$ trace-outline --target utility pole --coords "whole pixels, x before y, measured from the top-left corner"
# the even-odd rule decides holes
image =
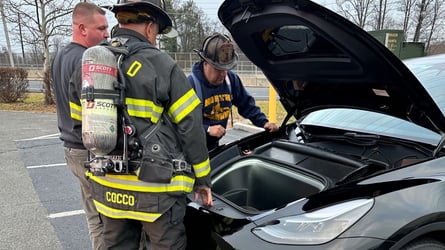
[[[3,28],[5,35],[6,42],[7,44],[7,48],[10,60],[11,67],[15,67],[13,58],[11,48],[9,37],[9,33],[7,27],[6,19],[4,13],[4,9],[3,0],[0,0],[0,14],[2,18]]]
[[[22,34],[21,21],[22,23],[21,17],[19,12],[18,15],[19,23],[18,21],[19,29],[20,39],[22,54],[23,62],[25,62],[25,56],[24,49],[23,38]]]

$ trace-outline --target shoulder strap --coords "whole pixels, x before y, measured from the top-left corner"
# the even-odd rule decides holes
[[[232,90],[231,81],[229,75],[229,74],[228,72],[225,78],[228,89],[231,96],[231,99],[233,99]]]
[[[233,128],[233,113],[232,109],[233,103],[233,98],[231,82],[228,71],[226,77],[227,78],[225,78],[227,86],[228,87],[230,96],[232,103],[230,110],[231,121],[231,125]]]
[[[132,141],[133,145],[129,145],[127,144],[131,143],[128,139],[129,135],[131,137],[135,136],[136,132],[136,127],[133,122],[131,117],[128,112],[125,102],[127,85],[126,83],[124,74],[121,67],[123,61],[129,56],[133,54],[142,49],[149,48],[156,48],[149,43],[139,42],[127,42],[129,39],[117,37],[119,38],[112,39],[111,42],[101,44],[105,46],[115,54],[117,62],[118,76],[119,81],[115,84],[119,92],[119,97],[117,101],[117,107],[121,111],[117,114],[123,116],[119,119],[121,119],[124,133],[123,132],[124,139],[123,148],[123,152],[129,151],[129,146],[132,148],[137,148],[139,147],[135,144],[133,139]],[[159,130],[160,125],[156,125],[158,126],[153,126],[153,129],[149,131],[152,134]],[[126,153],[124,153],[123,159],[126,163],[128,161],[128,157]],[[143,133],[143,136],[151,136],[151,135],[147,135],[148,131],[144,131],[147,133]]]
[[[201,101],[201,103],[203,102],[202,89],[201,83],[193,72],[192,71],[191,77],[192,75],[193,80],[192,84],[194,88],[197,95]]]
[[[193,80],[192,84],[194,88],[196,93],[202,102],[203,97],[202,96],[201,82],[200,84],[200,82],[194,73],[191,74]],[[227,86],[229,90],[230,96],[231,94],[231,99],[233,99],[232,92],[232,88],[230,79],[228,75],[228,73],[225,78]]]
[[[126,57],[136,53],[137,52],[142,49],[157,49],[157,48],[150,44],[146,42],[136,41],[131,41],[129,42],[127,38],[116,37],[109,41],[102,42],[100,45],[102,45],[106,47],[111,50],[111,51],[117,55],[123,55]]]

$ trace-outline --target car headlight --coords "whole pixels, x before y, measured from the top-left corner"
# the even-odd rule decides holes
[[[252,232],[257,236],[262,239],[269,242],[279,244],[300,244],[304,245],[321,244],[325,243],[333,239],[342,233],[357,221],[370,210],[374,203],[374,199],[359,199],[338,204],[307,213],[294,216],[284,217],[267,224],[254,228]]]

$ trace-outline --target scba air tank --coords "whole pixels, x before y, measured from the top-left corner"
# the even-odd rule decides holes
[[[82,91],[81,95],[82,113],[82,137],[84,146],[89,150],[97,157],[104,156],[108,154],[115,148],[117,139],[117,108],[115,104],[114,99],[117,95],[113,84],[117,81],[117,63],[114,55],[110,50],[105,47],[99,45],[88,48],[84,53],[82,59]]]

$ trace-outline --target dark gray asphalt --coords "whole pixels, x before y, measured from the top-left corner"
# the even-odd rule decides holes
[[[0,250],[23,249],[53,250],[59,249],[86,250],[90,249],[90,245],[85,218],[81,207],[79,185],[65,164],[62,144],[58,137],[56,114],[40,113],[0,111],[0,141],[0,155],[2,159],[0,163],[0,200],[0,214],[2,215],[0,227]],[[229,129],[221,143],[233,141],[258,130],[243,125],[235,124],[234,129]]]
[[[24,141],[24,140],[57,133],[55,114],[38,114],[18,112],[6,112],[0,111],[1,126],[0,147],[0,155],[2,159],[0,163],[0,168],[2,172],[0,176],[0,212],[2,216],[0,230],[0,249],[63,249],[54,227],[48,217],[48,211],[45,206],[49,202],[60,202],[55,199],[50,199],[40,196],[39,192],[45,194],[45,190],[36,189],[35,183],[42,184],[50,182],[49,177],[41,176],[36,179],[26,165],[47,162],[51,159],[47,156],[57,152],[47,152],[43,155],[32,157],[26,153],[28,149],[34,150],[40,151],[53,143],[55,149],[60,148],[60,143],[55,140],[36,140]],[[53,187],[45,186],[47,191]]]

